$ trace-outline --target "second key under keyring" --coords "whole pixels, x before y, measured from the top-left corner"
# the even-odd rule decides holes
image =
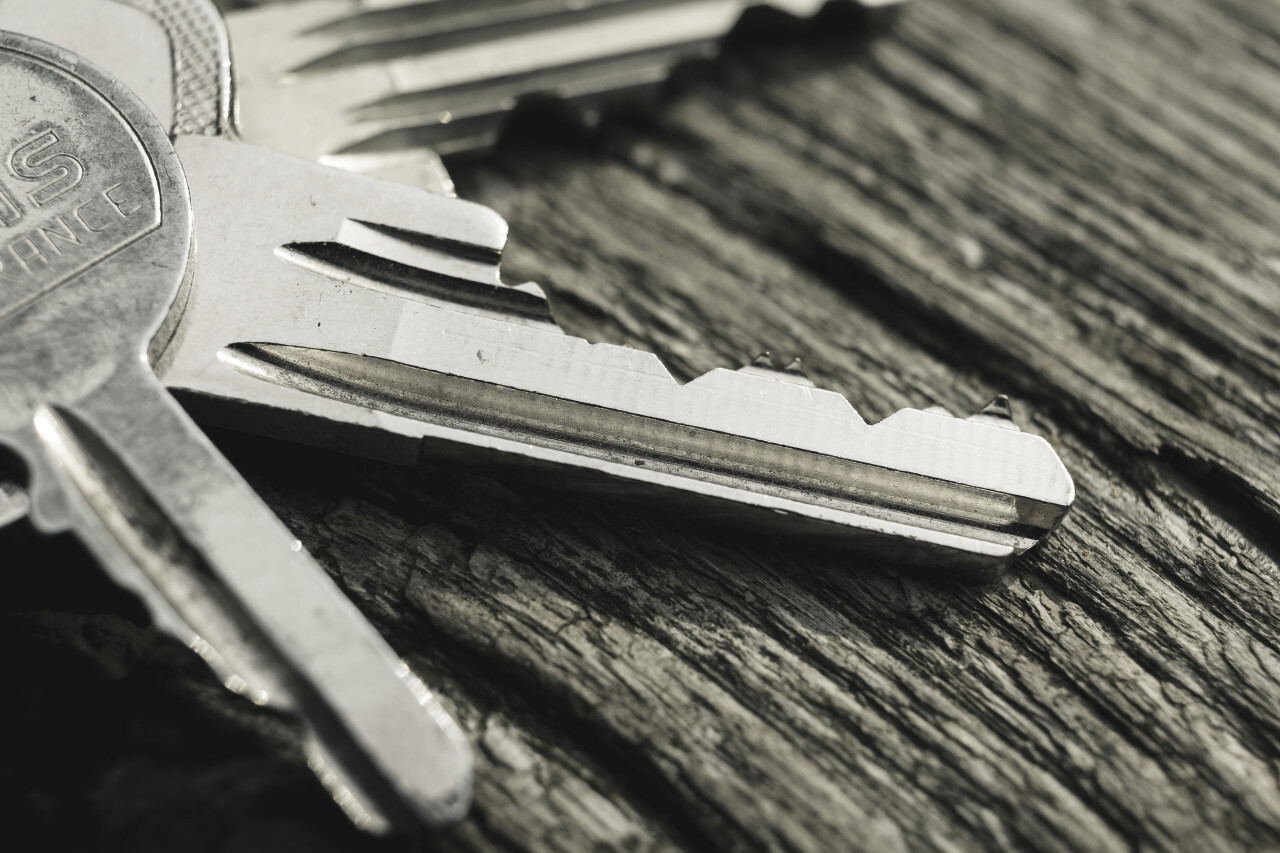
[[[470,800],[471,755],[463,737],[435,700],[167,393],[146,362],[147,343],[175,320],[189,276],[193,224],[185,176],[165,130],[127,88],[75,54],[20,35],[0,32],[0,148],[10,169],[0,177],[0,210],[6,249],[0,272],[0,443],[21,456],[31,474],[32,518],[43,532],[73,531],[122,585],[141,595],[160,625],[200,652],[236,693],[300,714],[308,732],[310,764],[355,822],[372,830],[442,825],[462,817]]]

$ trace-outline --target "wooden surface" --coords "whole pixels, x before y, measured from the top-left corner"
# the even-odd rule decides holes
[[[905,405],[974,410],[999,390],[1014,394],[1023,424],[1055,442],[1080,492],[1066,524],[1002,583],[966,587],[808,550],[803,543],[748,539],[622,505],[551,493],[514,479],[444,468],[411,471],[220,433],[219,444],[396,647],[441,694],[472,737],[478,758],[476,804],[468,822],[427,842],[369,841],[348,828],[308,775],[290,725],[227,694],[183,648],[150,632],[136,604],[107,585],[71,543],[38,541],[21,528],[0,535],[12,588],[0,628],[0,795],[5,813],[44,834],[47,849],[250,851],[409,850],[1280,850],[1280,322],[1280,2],[1257,0],[918,0],[887,37],[858,51],[839,27],[740,46],[719,63],[684,74],[655,114],[608,122],[592,145],[520,129],[493,161],[459,171],[463,192],[509,216],[514,237],[507,270],[547,284],[566,327],[589,338],[652,348],[683,379],[765,350],[806,356],[813,377],[875,420]]]

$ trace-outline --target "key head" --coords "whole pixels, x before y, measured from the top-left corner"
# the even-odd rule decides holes
[[[149,341],[161,327],[184,284],[192,238],[191,213],[184,174],[164,130],[135,96],[101,71],[59,48],[16,34],[0,33],[0,337],[0,377],[7,392],[0,403],[0,427],[11,429],[37,405],[54,400],[70,403],[124,359],[143,358]]]
[[[41,405],[58,404],[70,407],[109,380],[126,361],[145,359],[148,345],[162,328],[186,281],[192,238],[192,217],[185,177],[166,132],[136,96],[104,72],[60,48],[18,34],[0,33],[0,440],[33,462],[38,455],[30,451],[32,415]],[[58,526],[46,513],[43,527]]]

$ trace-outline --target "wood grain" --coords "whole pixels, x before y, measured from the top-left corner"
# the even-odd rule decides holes
[[[459,168],[462,193],[498,208],[513,224],[507,271],[546,284],[564,325],[577,335],[652,349],[683,379],[766,350],[805,357],[811,376],[874,420],[908,404],[972,411],[1000,390],[1015,395],[1023,425],[1052,439],[1076,480],[1079,499],[1063,527],[1001,583],[967,587],[757,536],[708,529],[646,509],[559,493],[504,475],[433,466],[416,472],[220,433],[219,444],[402,654],[441,692],[473,738],[479,760],[475,812],[463,826],[419,844],[359,838],[310,782],[289,724],[226,695],[180,647],[151,633],[135,603],[108,587],[74,546],[8,530],[0,544],[19,584],[5,601],[0,781],[3,807],[62,847],[120,850],[974,850],[1280,849],[1280,83],[1280,3],[1255,0],[919,0],[884,38],[853,49],[847,28],[741,40],[722,61],[683,73],[656,111],[607,122],[594,141],[572,143],[527,121],[491,160]]]

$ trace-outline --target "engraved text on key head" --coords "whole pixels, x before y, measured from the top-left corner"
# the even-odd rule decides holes
[[[0,284],[0,318],[15,314],[83,271],[160,227],[160,191],[145,151],[131,128],[98,93],[72,82],[68,73],[38,60],[11,54],[13,62],[23,64],[23,73],[12,75],[18,84],[0,90],[0,111],[7,117],[0,132]]]

